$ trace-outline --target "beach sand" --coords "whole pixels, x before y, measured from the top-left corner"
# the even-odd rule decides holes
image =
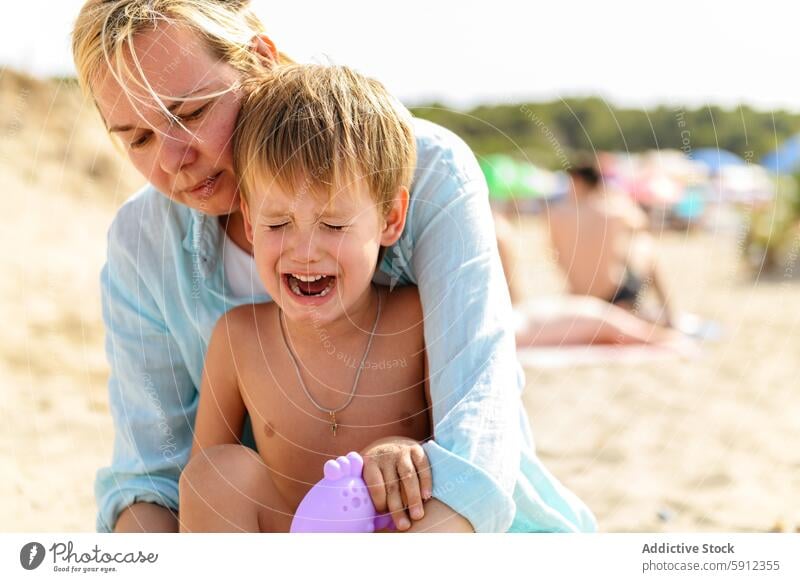
[[[628,365],[607,365],[555,370],[528,370],[524,396],[539,454],[545,464],[594,510],[602,531],[748,531],[791,530],[800,523],[800,453],[795,445],[800,434],[796,411],[800,401],[798,355],[800,351],[800,282],[779,277],[762,278],[758,283],[741,265],[735,233],[669,234],[660,235],[661,259],[675,307],[719,322],[725,334],[719,342],[704,344],[699,358]],[[532,298],[560,291],[564,284],[549,258],[542,225],[528,220],[522,227],[520,249],[526,258],[519,270]]]
[[[660,237],[665,270],[679,308],[719,321],[726,332],[722,341],[706,345],[698,359],[546,370],[528,369],[524,402],[529,411],[540,456],[553,473],[590,505],[603,531],[768,531],[778,524],[786,530],[800,522],[800,442],[798,362],[800,351],[800,284],[777,279],[757,283],[740,269],[735,236],[731,233],[667,234]],[[95,515],[93,484],[95,471],[110,460],[114,433],[107,405],[105,362],[99,292],[99,273],[105,253],[105,234],[118,205],[142,182],[112,147],[96,114],[78,98],[75,87],[35,82],[4,70],[0,75],[0,165],[5,189],[0,201],[3,278],[0,282],[0,423],[0,469],[1,527],[3,531],[93,531]],[[527,218],[517,227],[524,261],[516,276],[523,277],[529,299],[559,293],[564,286],[549,257],[541,223]]]

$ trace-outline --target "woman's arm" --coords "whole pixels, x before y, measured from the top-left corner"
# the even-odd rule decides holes
[[[387,251],[381,268],[396,281],[417,283],[423,307],[425,342],[427,351],[435,438],[424,445],[433,471],[434,498],[466,518],[478,532],[507,531],[516,513],[513,494],[520,467],[521,434],[520,427],[522,373],[516,358],[509,294],[499,258],[485,181],[471,150],[453,134],[431,124],[417,121],[418,161],[406,230],[399,242]]]
[[[424,518],[413,522],[410,528],[403,533],[474,533],[475,530],[469,521],[461,515],[436,498],[432,498],[424,504]]]
[[[139,273],[139,262],[146,259],[141,253],[137,210],[128,205],[121,210],[109,233],[107,262],[101,276],[103,314],[106,331],[106,352],[110,366],[109,401],[115,432],[112,465],[97,472],[95,491],[98,507],[97,530],[102,531],[140,529],[160,531],[172,528],[158,517],[178,509],[178,477],[187,460],[191,444],[191,431],[197,404],[197,390],[183,362],[180,349],[167,327],[157,302]],[[118,515],[133,504],[145,506],[144,510],[129,511],[124,522],[117,524]],[[156,508],[145,507],[154,503]]]

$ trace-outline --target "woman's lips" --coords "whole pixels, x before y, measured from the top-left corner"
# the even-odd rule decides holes
[[[207,199],[212,195],[219,181],[222,171],[220,171],[197,184],[197,185],[186,191],[191,197],[202,199]]]

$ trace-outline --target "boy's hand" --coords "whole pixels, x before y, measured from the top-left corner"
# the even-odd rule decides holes
[[[374,442],[362,451],[361,455],[364,460],[363,478],[368,487],[374,505],[378,513],[391,512],[392,518],[398,531],[404,531],[410,528],[411,524],[406,508],[408,508],[412,520],[420,520],[424,516],[423,503],[432,497],[432,479],[430,466],[426,455],[421,445],[415,440],[404,437],[388,437]]]

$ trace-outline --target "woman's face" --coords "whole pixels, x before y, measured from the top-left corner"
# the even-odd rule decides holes
[[[181,120],[183,127],[169,118],[145,89],[138,87],[142,79],[127,80],[128,94],[107,69],[93,85],[93,92],[102,116],[110,132],[120,138],[133,165],[155,187],[173,200],[213,216],[225,215],[239,210],[237,182],[233,172],[231,139],[240,106],[238,91],[230,90],[215,97],[205,97],[236,87],[241,75],[228,64],[213,57],[205,44],[189,29],[172,24],[160,23],[157,30],[144,31],[135,36],[133,42],[146,82],[162,99],[165,106]],[[129,59],[128,67],[135,67]],[[187,97],[191,100],[177,100]]]

